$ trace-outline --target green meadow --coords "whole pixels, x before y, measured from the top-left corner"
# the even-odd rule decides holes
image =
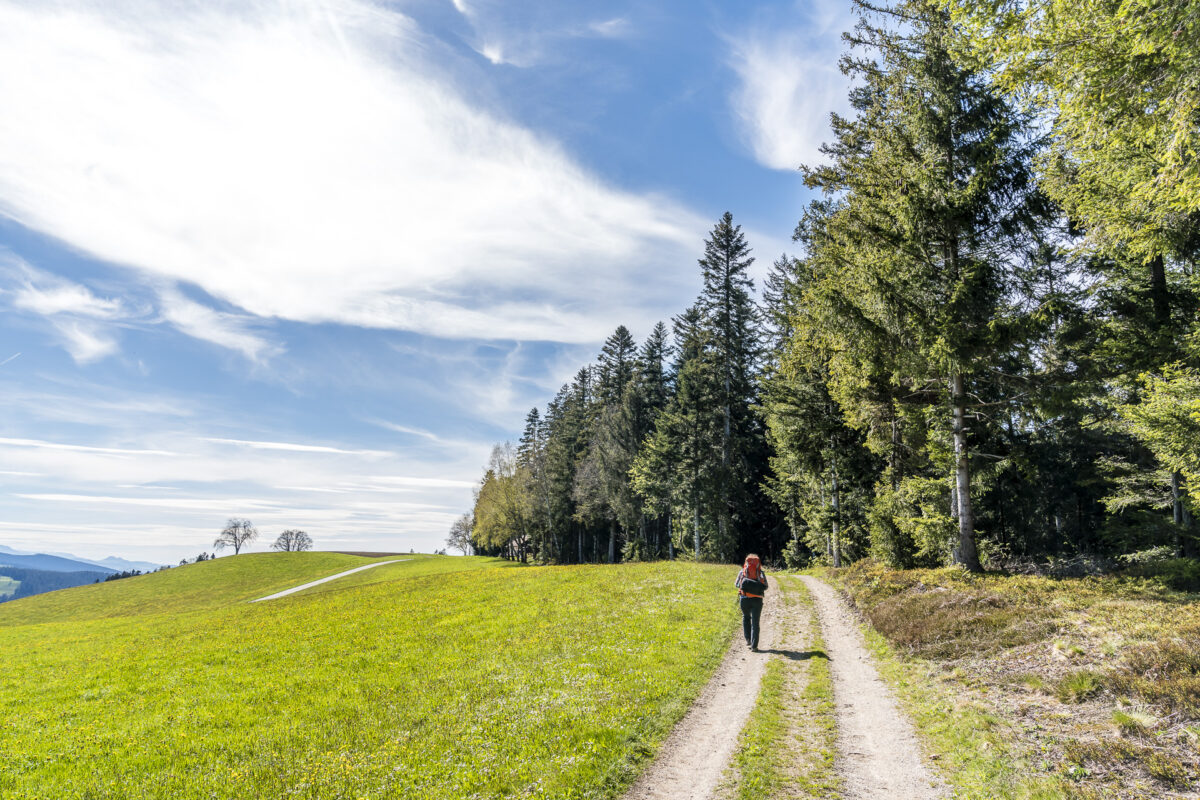
[[[683,713],[721,658],[736,620],[728,567],[668,563],[581,567],[518,568],[491,559],[423,557],[375,568],[274,601],[252,604],[248,600],[367,563],[371,559],[320,553],[243,555],[0,605],[0,644],[7,666],[0,678],[0,798],[493,798],[601,798],[617,796]]]

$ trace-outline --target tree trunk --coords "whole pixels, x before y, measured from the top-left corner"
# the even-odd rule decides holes
[[[1170,299],[1166,280],[1164,258],[1160,253],[1150,261],[1150,288],[1152,308],[1157,329],[1161,331],[1170,322]]]
[[[840,528],[840,496],[838,480],[836,457],[836,449],[833,449],[831,463],[831,502],[833,514],[832,519],[832,551],[833,565],[836,569],[841,567]]]
[[[826,554],[831,564],[833,561],[833,541],[832,536],[827,529],[825,537]],[[823,480],[819,482],[819,499],[822,506],[825,502],[825,486]]]
[[[668,510],[667,521],[667,534],[668,558],[673,561],[675,558],[673,543],[672,512]]]
[[[615,520],[610,521],[610,534],[608,546],[607,561],[610,564],[615,563],[615,550],[617,534],[617,526]]]
[[[891,448],[889,462],[891,477],[891,486],[893,493],[898,492],[900,484],[899,463],[900,446],[901,442],[899,421],[896,413],[894,400],[892,403],[891,426]]]
[[[1173,513],[1173,519],[1175,527],[1175,537],[1176,557],[1184,557],[1184,539],[1183,535],[1184,521],[1184,510],[1181,485],[1182,477],[1179,472],[1173,472],[1171,476],[1171,486]]]
[[[700,514],[698,502],[694,502],[694,517],[693,521],[694,527],[694,549],[695,561],[700,562]]]
[[[959,542],[954,554],[956,562],[964,566],[971,572],[983,572],[977,553],[973,520],[973,511],[970,490],[970,469],[966,422],[966,402],[964,378],[960,372],[952,376],[951,387],[953,410],[953,431],[956,473],[956,489],[958,512]]]
[[[1184,530],[1183,553],[1184,557],[1193,558],[1197,557],[1197,552],[1196,541],[1194,535],[1194,524],[1192,515],[1185,505],[1183,509],[1183,526]]]
[[[726,548],[729,542],[727,520],[729,513],[730,453],[731,424],[730,399],[730,385],[729,366],[727,362],[724,379],[725,396],[724,413],[724,430],[722,460],[721,491],[721,503],[718,522],[719,526],[720,552],[722,558],[727,557]],[[728,341],[726,350],[728,354]]]

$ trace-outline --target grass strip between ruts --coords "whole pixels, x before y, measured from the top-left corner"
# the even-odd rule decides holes
[[[780,601],[789,607],[789,619],[799,615],[803,621],[798,628],[786,622],[780,633],[780,654],[772,657],[766,668],[755,709],[742,732],[733,759],[725,795],[736,800],[757,800],[768,797],[786,800],[837,797],[838,780],[834,770],[836,727],[831,674],[823,639],[815,619],[812,599],[803,583],[781,576],[775,580],[781,591]],[[803,648],[805,657],[789,658],[794,648]]]

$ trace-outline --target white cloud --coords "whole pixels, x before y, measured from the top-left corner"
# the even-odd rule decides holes
[[[435,442],[441,442],[442,438],[429,431],[384,420],[368,420],[369,423],[397,433],[413,436]]]
[[[242,353],[249,361],[259,362],[283,352],[284,348],[246,330],[252,321],[244,316],[219,312],[188,299],[175,290],[165,290],[160,293],[161,313],[164,319],[185,334]]]
[[[125,315],[121,302],[116,299],[98,298],[85,286],[57,279],[55,285],[45,288],[41,288],[28,284],[14,292],[13,306],[44,315],[71,313],[104,319],[114,319]]]
[[[98,297],[89,287],[36,268],[8,254],[0,253],[0,272],[15,288],[0,292],[12,295],[11,308],[46,317],[63,345],[78,363],[90,362],[114,354],[118,349],[116,334],[119,326],[148,325],[153,323],[148,308],[136,308],[121,299]],[[176,287],[164,286],[158,290],[160,318],[187,335],[240,352],[249,360],[258,362],[283,352],[283,348],[248,330],[254,321],[247,316],[219,312],[188,299]]]
[[[102,359],[117,352],[119,348],[112,323],[126,317],[130,313],[119,299],[98,297],[87,287],[37,269],[9,253],[0,250],[0,275],[12,288],[0,288],[0,295],[10,295],[9,306],[15,310],[28,312],[45,317],[56,338],[78,364],[83,364]]]
[[[471,488],[478,485],[478,481],[468,481],[439,478],[404,476],[371,476],[374,481],[394,487],[398,486],[407,487]]]
[[[117,352],[119,348],[115,339],[96,325],[83,321],[68,319],[56,319],[51,322],[59,336],[64,347],[77,364],[84,364],[102,359]]]
[[[454,6],[470,25],[474,35],[473,49],[494,64],[525,68],[539,66],[562,57],[569,49],[569,42],[583,38],[602,39],[621,39],[631,35],[635,29],[627,17],[588,19],[590,9],[582,4],[566,2],[511,3],[506,0],[475,0],[469,5],[461,0],[452,0]]]
[[[0,446],[6,446],[68,451],[126,456],[173,456],[177,454],[169,451],[150,449],[138,449],[103,447],[54,442],[40,440],[17,438],[0,438]]]
[[[831,112],[847,113],[850,82],[838,69],[838,60],[844,45],[839,34],[854,25],[847,4],[823,1],[803,5],[803,19],[786,26],[759,25],[738,36],[730,37],[729,62],[740,81],[730,100],[743,136],[758,162],[773,169],[795,170],[803,164],[812,166],[821,162],[820,145],[832,137],[829,121]]]
[[[350,450],[326,446],[267,441],[240,440],[232,439],[205,437],[205,441],[251,448],[253,449],[292,452],[316,453],[377,457],[394,455],[388,451],[368,450]]]
[[[93,556],[166,554],[170,561],[208,548],[227,516],[248,516],[261,530],[264,549],[282,528],[303,527],[323,546],[332,549],[356,541],[368,549],[440,548],[451,520],[468,508],[487,446],[481,442],[465,448],[460,442],[423,457],[404,451],[394,453],[353,447],[198,436],[189,431],[161,430],[118,442],[0,438],[0,460],[8,472],[21,473],[19,490],[7,494],[5,516],[11,536],[0,523],[0,542],[43,551],[52,537],[59,549],[73,549],[81,541],[106,551],[88,550]],[[159,420],[142,418],[136,428],[155,429]]]
[[[46,431],[66,425],[83,426],[111,431],[120,430],[134,421],[152,418],[165,418],[173,422],[195,415],[196,401],[191,397],[147,395],[141,392],[130,393],[91,381],[80,380],[74,375],[65,380],[57,380],[52,389],[25,385],[12,380],[0,387],[6,400],[10,421],[24,430]]]
[[[478,47],[478,52],[494,65],[510,64],[516,66],[520,66],[521,62],[507,59],[503,50],[500,44],[495,42],[485,42]]]
[[[451,337],[540,338],[579,342],[601,339],[614,315],[630,319],[658,314],[677,305],[681,281],[668,267],[689,264],[706,224],[674,201],[622,192],[579,167],[557,144],[470,103],[436,64],[409,18],[362,0],[304,3],[104,0],[51,3],[0,1],[0,213],[102,259],[174,281],[189,282],[255,316],[403,329]],[[182,330],[258,359],[272,348],[235,319],[175,304],[168,309]],[[79,333],[74,350],[89,359],[108,351],[94,331],[90,349]]]
[[[631,24],[627,18],[619,17],[611,19],[589,23],[588,29],[597,35],[604,38],[618,38],[627,35],[631,30]]]
[[[212,508],[214,500],[207,498],[152,497],[126,497],[80,494],[52,493],[19,493],[15,496],[25,499],[58,504],[69,503],[95,506],[114,505],[148,506],[166,510],[191,511],[206,511]],[[247,511],[275,508],[274,504],[247,498],[223,498],[224,505]]]

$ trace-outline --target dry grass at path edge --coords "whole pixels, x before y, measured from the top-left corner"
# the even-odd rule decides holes
[[[907,675],[927,678],[920,700],[910,690],[908,702],[943,708],[942,746],[1007,748],[1032,771],[1027,780],[1014,778],[1009,789],[992,787],[996,797],[1183,798],[1200,789],[1200,606],[1197,595],[1178,592],[1153,579],[1115,577],[1058,579],[1027,576],[973,575],[954,569],[895,571],[864,562],[848,569],[824,573],[846,591],[864,616],[907,665]],[[996,728],[996,737],[980,737],[972,746],[951,732],[954,716],[977,714],[983,726]]]

